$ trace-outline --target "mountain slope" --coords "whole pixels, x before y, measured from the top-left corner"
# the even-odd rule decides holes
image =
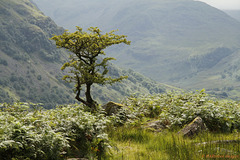
[[[239,21],[240,21],[240,10],[224,10],[224,12],[225,12],[232,17]]]
[[[236,77],[238,74],[238,64],[236,70],[230,70],[233,66],[234,58],[238,57],[240,48],[240,22],[231,17],[224,12],[210,6],[202,2],[191,0],[151,0],[147,1],[143,0],[124,0],[120,1],[114,0],[113,1],[107,0],[99,1],[95,0],[89,1],[85,0],[73,1],[53,0],[50,2],[46,0],[35,1],[40,8],[48,15],[52,17],[59,24],[71,30],[73,26],[78,25],[83,27],[94,26],[98,26],[105,31],[115,29],[119,29],[120,33],[128,35],[132,43],[131,48],[115,48],[110,50],[118,60],[116,64],[136,70],[158,81],[186,88],[198,89],[199,88],[206,88],[210,90],[216,88],[221,89],[231,87],[238,88]],[[221,78],[224,72],[229,72],[232,74],[225,74],[224,79]],[[228,91],[229,95],[234,96],[238,94]]]
[[[30,0],[2,0],[0,3],[0,81],[0,102],[25,101],[37,103],[44,103],[46,108],[50,108],[58,104],[75,103],[74,94],[72,90],[73,86],[66,83],[61,80],[64,74],[60,69],[62,65],[68,58],[68,54],[65,50],[57,49],[53,41],[48,39],[54,34],[62,34],[64,30],[56,25],[50,18],[46,16],[33,5]],[[128,75],[130,79],[122,81],[124,83],[115,84],[112,86],[99,86],[95,85],[93,89],[93,97],[103,104],[110,100],[118,101],[127,95],[135,93],[139,94],[158,93],[163,92],[170,87],[155,82],[141,75],[130,70],[123,70],[111,64],[109,68],[111,76]]]
[[[49,105],[53,103],[63,103],[65,98],[68,102],[73,102],[73,98],[70,98],[72,93],[68,92],[64,93],[60,91],[67,89],[63,84],[59,86],[59,80],[55,77],[58,74],[53,74],[60,66],[61,59],[60,55],[63,55],[62,51],[58,50],[48,38],[53,34],[59,34],[63,32],[63,29],[58,27],[51,19],[45,16],[33,5],[27,0],[20,1],[14,0],[4,0],[0,2],[1,17],[0,24],[1,22],[0,35],[1,49],[0,51],[2,64],[0,66],[0,80],[1,94],[6,95],[1,97],[1,102],[10,102],[14,100],[38,102],[44,102]]]

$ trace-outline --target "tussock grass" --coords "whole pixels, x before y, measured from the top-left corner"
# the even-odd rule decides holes
[[[240,142],[238,141],[240,137],[239,133],[231,133],[226,134],[214,133],[210,133],[208,132],[200,134],[191,139],[189,138],[184,138],[176,133],[175,131],[164,131],[160,133],[155,133],[147,131],[141,128],[127,127],[120,127],[108,130],[109,137],[113,141],[112,156],[110,159],[119,160],[167,160],[171,159],[190,160],[194,160],[215,158],[230,159],[240,159]],[[227,143],[226,144],[227,140],[236,140],[236,143]],[[217,140],[220,143],[216,143]]]

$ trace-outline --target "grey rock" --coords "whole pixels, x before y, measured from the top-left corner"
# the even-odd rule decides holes
[[[186,137],[192,137],[200,132],[207,130],[207,128],[203,121],[201,117],[196,117],[192,122],[187,125],[181,130],[177,133],[180,134],[181,134]]]
[[[116,103],[111,101],[106,104],[101,107],[105,110],[107,116],[110,116],[117,113],[119,109],[120,109],[124,106],[122,104]]]
[[[163,124],[162,123],[160,120],[156,120],[158,121],[154,121],[147,123],[145,127],[143,128],[148,129],[155,132],[161,132],[162,130],[168,128]]]

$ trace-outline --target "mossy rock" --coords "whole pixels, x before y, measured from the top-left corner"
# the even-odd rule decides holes
[[[181,130],[177,133],[183,135],[185,137],[192,137],[200,132],[208,130],[207,129],[207,128],[203,121],[201,117],[196,117],[192,122],[187,125]]]
[[[153,121],[151,121],[144,125],[144,128],[148,130],[149,131],[156,132],[160,132],[165,129],[168,128],[161,122],[163,121],[157,120]]]
[[[124,105],[110,101],[111,102],[109,102],[101,107],[105,110],[107,116],[110,116],[117,113],[119,109],[121,109]]]

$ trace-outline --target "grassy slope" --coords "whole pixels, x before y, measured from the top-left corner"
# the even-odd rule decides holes
[[[237,56],[231,56],[227,56],[222,59],[214,61],[215,65],[200,71],[188,64],[190,59],[195,56],[203,56],[208,54],[219,47],[223,47],[228,48],[233,51],[235,55],[239,54],[239,39],[240,33],[239,29],[240,23],[223,12],[207,5],[203,3],[190,0],[168,1],[112,1],[106,0],[100,3],[98,1],[88,2],[83,0],[79,1],[71,1],[65,2],[57,1],[53,1],[49,4],[46,0],[39,2],[35,1],[46,14],[51,16],[57,23],[72,30],[72,26],[79,25],[84,27],[93,26],[100,26],[105,32],[114,29],[119,29],[120,33],[126,34],[132,42],[131,48],[122,49],[114,48],[112,51],[118,60],[116,63],[123,66],[132,68],[156,80],[186,88],[224,88],[232,87],[232,85],[237,88],[237,80],[228,76],[223,80],[218,78],[220,74],[226,71],[234,75],[238,74],[238,70],[233,71],[229,69]],[[63,11],[69,11],[65,14],[59,14]],[[219,67],[224,60],[225,64]],[[51,6],[51,11],[46,5]],[[233,92],[228,95],[232,96]]]

